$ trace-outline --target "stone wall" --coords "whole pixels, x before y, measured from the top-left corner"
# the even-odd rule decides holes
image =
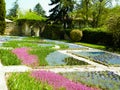
[[[31,36],[31,33],[31,29],[32,31],[33,29],[34,35],[32,35],[33,36],[39,36],[39,27],[35,26],[32,26],[32,29],[31,26],[30,24],[25,22],[24,24],[20,25],[16,24],[18,23],[12,22],[6,22],[6,28],[4,34],[7,35],[11,35],[20,36],[18,35],[23,36]]]

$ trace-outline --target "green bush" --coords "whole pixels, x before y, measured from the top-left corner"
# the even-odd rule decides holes
[[[56,24],[52,24],[54,25],[46,25],[46,26],[42,34],[42,37],[52,39],[63,39],[64,37],[64,35],[63,37],[64,33],[62,29],[62,26],[58,24],[59,25]]]
[[[5,26],[5,1],[4,0],[0,0],[0,34],[4,34]]]
[[[44,30],[41,35],[41,37],[42,37],[49,39],[53,39],[51,38],[52,36],[52,29],[51,25],[46,25]]]
[[[112,34],[113,36],[114,48],[119,48],[120,46],[120,16],[116,16],[118,15],[114,16],[113,16],[109,19],[108,24],[108,29]]]
[[[70,32],[70,36],[73,41],[80,41],[82,37],[83,36],[82,31],[79,30],[79,29],[75,29]]]
[[[110,46],[113,44],[112,39],[112,34],[111,33],[106,31],[106,30],[98,28],[87,28],[83,29],[83,35],[84,35],[81,41],[83,42],[95,44],[100,44]]]

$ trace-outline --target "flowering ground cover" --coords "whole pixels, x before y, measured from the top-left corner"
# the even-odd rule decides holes
[[[88,65],[88,63],[78,60],[73,58],[68,55],[61,53],[57,51],[53,52],[47,55],[46,60],[50,66],[54,66],[65,65]]]
[[[55,65],[53,66],[60,65],[71,65],[71,63],[68,63],[68,59],[69,59],[70,62],[71,60],[71,59],[67,57],[70,57],[68,56],[58,52],[53,48],[52,47],[56,45],[55,43],[57,42],[50,41],[52,42],[48,41],[41,40],[38,38],[24,38],[26,37],[22,38],[21,40],[21,38],[17,40],[13,40],[6,42],[8,43],[3,43],[3,46],[6,47],[11,47],[14,49],[10,51],[17,55],[18,58],[17,61],[18,59],[22,61],[18,61],[23,63],[22,64],[28,65],[30,66],[29,64],[31,63],[32,64],[32,62],[37,62],[39,64],[36,64],[34,63],[32,66],[35,64],[35,67],[36,66],[40,66],[53,65],[51,66]],[[69,49],[72,46],[74,48],[72,44],[67,44],[63,42],[58,42],[60,43],[56,43],[60,46],[60,49],[67,49],[69,45]],[[3,65],[9,65],[10,62],[11,60],[9,57],[7,60],[7,56],[8,58],[7,54],[5,55],[4,53],[1,55],[6,56],[6,59],[4,58],[5,61],[8,61],[8,63],[6,64]],[[31,58],[35,57],[34,58],[36,57],[38,60],[32,61],[35,60]],[[27,49],[26,51],[25,47],[32,49],[30,50]],[[12,58],[13,62],[15,60],[13,56]],[[15,64],[10,64],[11,65],[19,65],[16,63],[17,64],[13,63]],[[67,60],[67,63],[65,59],[66,58],[68,58]],[[72,63],[74,66],[74,64],[77,65],[74,63],[76,62]],[[27,54],[25,53],[29,53],[29,55]],[[19,55],[24,54],[21,56]],[[75,47],[77,47],[76,44]],[[24,59],[23,57],[24,55]],[[35,55],[37,56],[34,56]]]
[[[95,61],[98,62],[102,63],[106,65],[110,65],[119,66],[120,64],[120,55],[118,55],[106,52],[102,51],[84,51],[80,52],[82,51],[76,51],[78,52],[71,51],[73,52],[69,52],[78,56],[84,57]]]
[[[35,66],[33,67],[38,66],[38,57],[36,55],[32,55],[27,52],[31,49],[29,48],[15,48],[17,49],[13,49],[12,52],[17,55],[17,57],[23,62],[21,63],[29,66]]]
[[[22,56],[19,56],[19,52],[20,53],[24,55],[22,57],[24,56],[24,61],[26,58],[27,62],[25,60],[26,63],[30,62],[28,63],[32,62],[28,60],[30,60],[31,57],[35,57],[38,58],[38,65],[43,65],[41,66],[45,65],[49,65],[48,64],[45,59],[46,56],[50,53],[56,50],[52,49],[50,48],[52,47],[42,47],[38,46],[38,44],[37,43],[33,43],[33,40],[31,44],[31,41],[25,42],[27,41],[9,41],[11,42],[4,43],[3,46],[6,47],[13,47],[13,50],[10,50],[8,51],[11,52],[11,54],[13,54],[13,56],[11,55],[11,58],[7,58],[9,57],[8,53],[4,53],[0,52],[3,53],[0,55],[7,57],[2,60],[2,63],[4,59],[4,61],[8,61],[8,63],[3,65],[9,65],[9,64],[13,59],[13,61],[17,59],[16,58],[12,57],[16,55],[14,54],[16,53],[12,53],[12,51],[15,52],[14,51],[18,53],[18,55],[17,55],[19,60],[22,59],[23,61],[23,58],[20,58]],[[26,49],[25,48],[25,47],[30,48],[30,50]],[[12,64],[15,65],[17,65],[17,63]],[[27,53],[31,54],[29,55],[25,53]],[[5,51],[7,50],[2,50]],[[27,59],[28,57],[29,59]],[[37,56],[34,56],[35,55]],[[23,62],[22,63],[23,65]]]
[[[0,48],[0,58],[3,65],[19,65],[23,64],[28,66],[32,66],[32,72],[18,73],[14,73],[8,74],[7,81],[8,89],[11,90],[102,90],[100,89],[107,90],[119,90],[120,86],[120,76],[115,74],[114,73],[109,71],[103,72],[102,71],[96,72],[97,71],[89,72],[89,68],[87,72],[81,72],[82,69],[85,70],[89,67],[83,66],[80,72],[71,72],[61,73],[57,74],[49,71],[43,71],[39,70],[39,67],[42,66],[47,66],[47,65],[51,66],[55,66],[60,65],[60,66],[67,65],[72,66],[73,64],[75,68],[70,67],[70,70],[74,70],[78,71],[78,68],[80,69],[82,67],[78,67],[75,70],[76,66],[74,65],[88,65],[88,63],[81,61],[78,60],[72,57],[72,55],[70,56],[66,54],[64,54],[60,51],[57,50],[72,49],[73,49],[84,52],[82,49],[83,48],[87,51],[86,47],[81,46],[63,42],[48,40],[42,40],[38,38],[34,37],[29,37],[20,38],[20,39],[15,37],[15,39],[12,37],[15,40],[9,40],[11,41],[5,40],[6,43],[2,43],[1,46],[5,48]],[[61,47],[59,48],[52,48],[56,45]],[[104,70],[108,70],[107,66]],[[97,57],[99,56],[96,57],[101,59],[101,56]],[[110,58],[114,57],[110,55],[109,59]],[[49,68],[52,69],[54,69],[54,67]],[[5,49],[6,47],[10,49]],[[104,67],[100,67],[103,69],[104,69]],[[106,57],[104,58],[108,58],[109,57]],[[60,69],[61,67],[57,68]],[[74,55],[76,54],[74,53],[73,53]],[[35,69],[36,67],[37,69],[37,70]],[[45,70],[47,69],[45,68],[44,68]],[[71,51],[73,50],[68,50]],[[63,69],[66,70],[68,69]]]
[[[95,86],[99,88],[102,88],[104,90],[119,90],[120,88],[120,76],[115,74],[114,73],[109,71],[105,71],[101,72],[100,71],[98,72],[72,72],[66,73],[68,72],[64,73],[61,73],[62,76],[63,74],[63,76],[68,78],[72,80],[77,82],[81,82],[90,86]]]
[[[20,89],[25,90],[99,90],[101,89],[86,86],[86,85],[79,83],[74,82],[58,74],[48,71],[43,71],[39,70],[37,71],[33,71],[30,73],[15,73],[9,76],[8,81],[8,83],[7,83],[9,87],[10,90],[22,90]]]

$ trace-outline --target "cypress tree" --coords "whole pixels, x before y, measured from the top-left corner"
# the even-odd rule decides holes
[[[0,0],[0,34],[4,34],[5,26],[5,12],[6,14],[5,5],[5,1],[4,0]]]

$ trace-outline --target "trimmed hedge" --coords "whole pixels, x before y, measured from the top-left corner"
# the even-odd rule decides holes
[[[81,31],[83,32],[83,36],[81,40],[81,42],[90,43],[95,44],[99,44],[109,46],[113,46],[113,38],[112,33],[105,31],[105,29],[104,28],[100,29],[102,28],[85,28]],[[66,32],[67,32],[70,37],[70,34],[71,30],[67,30]]]
[[[82,31],[81,31],[78,29],[74,29],[70,32],[70,36],[73,41],[80,41],[82,37],[83,36]]]
[[[83,30],[83,37],[81,41],[83,42],[96,44],[100,44],[110,46],[114,45],[113,44],[113,39],[111,38],[113,38],[111,33],[106,32],[102,31],[99,31],[95,30],[97,31],[93,30],[94,31],[87,30]]]

